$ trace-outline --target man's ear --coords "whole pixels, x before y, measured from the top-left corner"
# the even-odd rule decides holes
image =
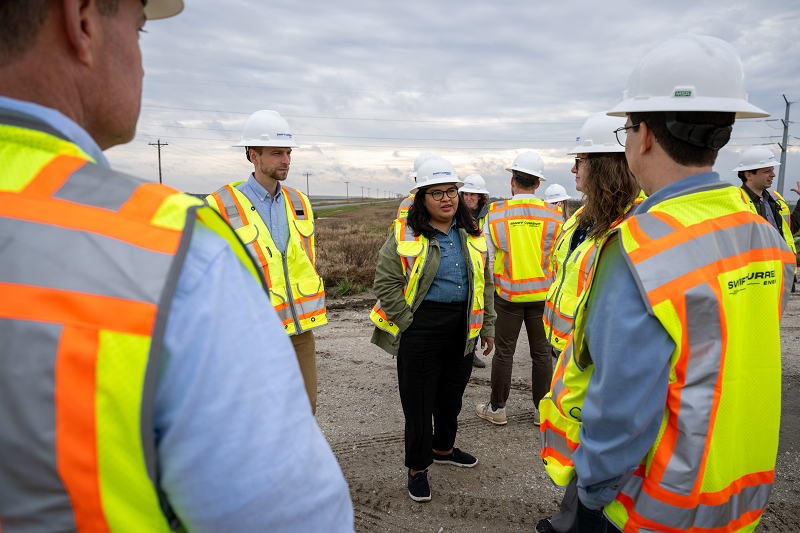
[[[534,191],[538,189],[541,184],[541,182],[537,180],[537,181],[534,187]]]
[[[650,129],[645,122],[641,122],[640,125],[641,137],[641,141],[639,149],[639,154],[643,155],[653,148],[656,142],[654,134]]]
[[[69,41],[72,46],[79,61],[90,67],[94,62],[97,43],[101,26],[99,18],[103,16],[98,10],[96,0],[59,0],[63,4],[65,32]]]

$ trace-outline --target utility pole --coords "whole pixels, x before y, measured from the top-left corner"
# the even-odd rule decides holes
[[[363,191],[365,187],[363,186],[361,186],[362,191],[361,195],[362,197],[362,201],[364,198],[364,196]]]
[[[347,196],[346,197],[349,202],[349,185],[347,184],[351,183],[349,181],[345,181],[346,187],[346,192]]]
[[[370,197],[371,189],[372,188],[367,187],[368,193],[368,198]]]
[[[786,154],[788,146],[788,137],[789,121],[790,107],[791,103],[786,99],[785,95],[782,95],[786,103],[785,119],[782,121],[784,126],[783,137],[783,143],[778,145],[781,147],[780,167],[778,177],[777,192],[782,195],[784,194],[783,188],[784,184],[784,180],[786,160]]]
[[[151,142],[147,144],[158,147],[158,153],[159,175],[159,183],[162,184],[161,157],[161,147],[169,145],[166,143],[161,143],[159,138],[156,144]],[[788,119],[788,109],[787,111],[787,121]],[[784,140],[786,135],[784,134]]]
[[[303,175],[305,175],[307,179],[307,195],[309,198],[310,201],[310,197],[309,180],[309,176],[313,174],[307,172]]]

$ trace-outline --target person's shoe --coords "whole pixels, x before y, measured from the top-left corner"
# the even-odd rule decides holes
[[[427,470],[420,472],[412,476],[411,473],[411,468],[408,471],[408,489],[411,499],[418,502],[431,501],[431,494],[427,477]]]
[[[533,422],[535,426],[540,426],[540,413],[537,408],[535,411],[534,418],[534,422]]]
[[[478,417],[487,420],[496,425],[503,425],[507,424],[505,408],[502,408],[495,410],[488,401],[486,404],[476,404],[476,413]]]
[[[534,529],[538,533],[557,533],[557,532],[550,521],[550,518],[546,518],[539,521]]]
[[[453,452],[446,455],[440,455],[435,452],[433,453],[434,463],[448,464],[460,467],[465,467],[470,468],[476,466],[478,463],[478,459],[465,452],[464,452],[457,448],[453,448]]]
[[[479,368],[484,368],[486,367],[486,363],[478,357],[477,353],[475,350],[473,353],[473,366]]]

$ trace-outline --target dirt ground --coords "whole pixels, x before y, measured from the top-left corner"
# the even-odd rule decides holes
[[[355,512],[355,530],[361,532],[531,532],[539,520],[556,512],[563,492],[550,482],[539,457],[539,433],[533,422],[533,407],[530,392],[530,364],[526,335],[521,334],[514,363],[514,383],[507,407],[508,425],[497,427],[475,417],[474,404],[489,400],[491,354],[484,369],[475,368],[465,393],[456,445],[480,459],[476,468],[465,469],[433,464],[428,472],[433,501],[416,504],[408,497],[406,470],[403,465],[403,418],[397,387],[396,360],[368,342],[373,330],[369,318],[370,294],[329,301],[329,326],[316,330],[319,378],[318,422],[338,459],[349,484]],[[800,474],[797,467],[800,449],[800,293],[794,293],[781,325],[783,356],[783,408],[779,452],[774,486],[768,506],[757,532],[800,532]],[[758,431],[757,413],[753,413],[753,431]]]

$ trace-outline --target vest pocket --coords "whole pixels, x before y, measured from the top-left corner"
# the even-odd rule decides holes
[[[317,278],[312,278],[301,281],[296,284],[296,290],[299,295],[305,297],[313,296],[319,293],[322,289],[322,277],[315,277]]]
[[[258,239],[259,233],[258,227],[254,224],[249,224],[235,230],[237,234],[244,243],[246,245],[250,245]]]

